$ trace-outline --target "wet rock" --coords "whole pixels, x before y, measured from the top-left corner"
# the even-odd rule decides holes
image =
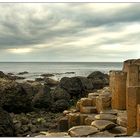
[[[27,125],[29,122],[28,118],[23,116],[22,118],[21,116],[21,121],[22,125]]]
[[[46,73],[41,75],[43,77],[50,77],[54,76],[54,74]]]
[[[95,120],[108,120],[113,122],[116,123],[117,117],[115,115],[107,114],[99,114],[95,116]]]
[[[36,126],[31,124],[28,124],[29,130],[33,133],[37,132],[38,131]]]
[[[50,89],[47,85],[44,85],[42,89],[35,95],[32,101],[33,106],[36,108],[41,108],[50,109],[50,108],[52,104],[52,100],[51,96]]]
[[[100,130],[105,130],[110,129],[116,126],[116,124],[110,121],[106,120],[96,120],[92,122],[91,125],[99,129]]]
[[[44,81],[44,78],[35,78],[35,81],[41,82],[39,81]]]
[[[50,78],[45,78],[44,80],[46,85],[53,87],[53,86],[57,86],[59,83],[60,82]]]
[[[23,72],[19,72],[18,75],[22,75],[30,73],[26,71],[25,71]]]
[[[0,80],[0,97],[1,95],[0,102],[1,105],[6,111],[11,112],[17,113],[24,112],[28,112],[32,110],[31,102],[32,98],[32,93],[28,94],[24,87],[20,84],[16,82],[11,80],[1,79]]]
[[[84,126],[80,125],[82,126],[78,126],[72,127],[72,128],[68,130],[69,135],[72,137],[85,137],[89,135],[94,134],[98,132],[97,128],[92,126]]]
[[[103,73],[99,71],[94,71],[94,72],[90,74],[87,78],[92,80],[92,82],[93,86],[97,89],[105,87],[104,86],[109,84],[109,76],[108,75]]]
[[[52,93],[52,97],[54,101],[56,101],[62,99],[69,101],[70,100],[70,96],[68,92],[66,90],[59,87],[55,88],[55,89]]]
[[[8,113],[1,108],[0,109],[0,137],[10,137],[15,136],[15,132],[14,125],[12,119]]]
[[[54,112],[61,112],[65,110],[69,107],[69,102],[67,100],[61,99],[62,100],[58,100],[52,104],[51,110]]]
[[[82,91],[82,84],[79,78],[75,77],[70,78],[66,77],[63,77],[60,81],[60,82],[59,86],[64,89],[73,97],[73,96],[79,98],[77,97],[81,97]]]
[[[0,78],[6,78],[7,77],[5,73],[4,75],[4,72],[0,71]]]
[[[21,130],[22,128],[23,132],[27,132],[29,129],[30,128],[26,125],[22,125]]]
[[[75,72],[67,72],[64,74],[75,74]]]

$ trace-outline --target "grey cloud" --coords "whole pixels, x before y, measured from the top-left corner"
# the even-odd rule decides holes
[[[22,7],[22,4],[1,4],[0,7],[0,49],[18,48],[27,47],[33,47],[38,44],[42,44],[46,45],[52,43],[51,47],[47,48],[39,49],[32,53],[32,57],[39,56],[43,55],[42,58],[43,59],[47,53],[48,58],[55,57],[53,58],[60,57],[59,55],[62,55],[61,58],[65,57],[70,58],[72,55],[75,59],[77,57],[82,58],[82,54],[86,56],[86,58],[94,56],[101,57],[102,54],[98,48],[100,45],[107,44],[124,43],[128,44],[132,44],[135,42],[139,42],[139,33],[135,33],[130,35],[127,35],[123,38],[113,38],[107,37],[103,40],[98,42],[93,42],[93,45],[86,46],[87,48],[80,50],[80,43],[78,47],[67,45],[63,45],[66,43],[70,43],[85,37],[86,38],[91,35],[96,37],[96,32],[89,33],[85,31],[93,28],[100,27],[104,28],[107,32],[115,32],[120,31],[127,25],[135,22],[138,23],[140,22],[140,15],[139,17],[140,9],[140,4],[133,4],[126,8],[108,12],[100,12],[89,9],[85,10],[87,11],[82,10],[85,4],[79,4],[74,4],[47,4],[43,5],[40,4],[42,12],[41,11],[39,17],[35,15],[38,14],[37,8],[33,9],[34,5],[32,3],[32,7],[26,7],[25,3]],[[58,30],[53,30],[53,28],[62,23],[63,23],[64,18],[66,22],[67,21],[78,23],[72,27],[66,28],[65,27]],[[60,44],[55,44],[60,38]],[[63,47],[57,47],[57,45],[61,45]],[[87,33],[82,33],[83,30]],[[110,56],[105,55],[106,57]]]

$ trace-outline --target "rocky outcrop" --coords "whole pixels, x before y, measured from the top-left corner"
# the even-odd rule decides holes
[[[4,109],[9,112],[13,112],[18,113],[23,112],[27,112],[31,110],[31,104],[32,96],[32,92],[29,92],[32,90],[28,87],[20,84],[14,81],[2,79],[0,79],[0,94],[1,98],[0,99],[0,103],[3,108]]]
[[[52,100],[50,91],[52,90],[45,84],[44,85],[37,94],[33,97],[32,101],[32,105],[37,108],[44,108],[48,110],[49,110],[52,104]]]
[[[99,71],[94,71],[96,72],[91,73],[87,78],[92,80],[93,87],[96,89],[102,88],[107,85],[109,84],[109,76],[108,75],[103,73]]]
[[[0,109],[0,137],[11,137],[15,136],[15,132],[14,125],[12,119],[8,113],[1,108]]]

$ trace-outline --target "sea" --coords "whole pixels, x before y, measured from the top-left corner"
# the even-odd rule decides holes
[[[109,73],[110,70],[121,70],[123,65],[123,63],[119,62],[0,62],[0,71],[2,71],[5,73],[12,73],[16,75],[18,75],[19,72],[27,71],[28,73],[29,74],[21,75],[27,79],[25,80],[34,80],[35,78],[42,77],[39,75],[46,73],[50,73],[55,75],[51,78],[58,80],[59,80],[63,77],[83,76],[87,76],[91,73],[95,71],[100,71],[104,73]]]

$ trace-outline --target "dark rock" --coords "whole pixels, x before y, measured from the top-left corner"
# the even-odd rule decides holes
[[[45,79],[43,78],[35,78],[35,81],[43,81]]]
[[[42,108],[49,109],[51,107],[52,101],[50,90],[50,88],[46,85],[44,85],[42,89],[35,95],[32,101],[33,106],[37,108]]]
[[[92,83],[95,89],[96,88],[97,89],[102,88],[107,85],[109,84],[109,76],[108,75],[103,73],[99,71],[94,71],[94,72],[90,74],[87,78],[92,80]]]
[[[6,73],[9,75],[15,75],[12,73]]]
[[[0,137],[10,137],[15,136],[15,132],[14,125],[12,119],[8,113],[2,109],[0,107]]]
[[[69,107],[69,102],[63,99],[59,100],[57,100],[57,101],[53,103],[52,107],[52,111],[55,112],[61,112]]]
[[[94,88],[94,87],[92,83],[92,80],[85,77],[80,76],[76,78],[80,78],[78,79],[80,80],[82,84],[82,88],[84,91],[89,90],[95,89]]]
[[[64,74],[75,74],[75,72],[67,72]]]
[[[26,90],[22,87],[22,85],[14,81],[2,79],[0,79],[0,94],[1,98],[0,99],[0,103],[3,108],[4,109],[9,112],[19,113],[22,112],[26,112],[31,111],[31,102],[32,98],[31,94],[28,94]]]
[[[53,74],[46,73],[41,75],[43,77],[51,77],[55,75]]]
[[[79,78],[77,77],[67,78],[69,77],[63,77],[60,82],[59,86],[64,89],[72,96],[81,97],[82,93],[82,84]]]
[[[0,73],[0,78],[5,78],[6,76],[1,70]]]
[[[30,73],[26,71],[25,71],[23,72],[19,72],[18,75],[22,75]]]
[[[68,92],[66,90],[59,87],[57,87],[57,89],[56,87],[52,93],[52,97],[54,101],[62,99],[69,100],[70,100],[70,96]]]
[[[29,129],[28,125],[22,125],[21,129],[22,129],[24,133],[28,131]]]
[[[34,133],[38,131],[36,126],[31,124],[28,124],[28,126],[31,132]]]
[[[45,78],[44,80],[46,85],[47,84],[49,86],[57,86],[59,83],[60,82],[50,78]]]
[[[61,118],[58,123],[58,130],[62,132],[69,130],[68,129],[68,117],[66,116],[62,118]]]

